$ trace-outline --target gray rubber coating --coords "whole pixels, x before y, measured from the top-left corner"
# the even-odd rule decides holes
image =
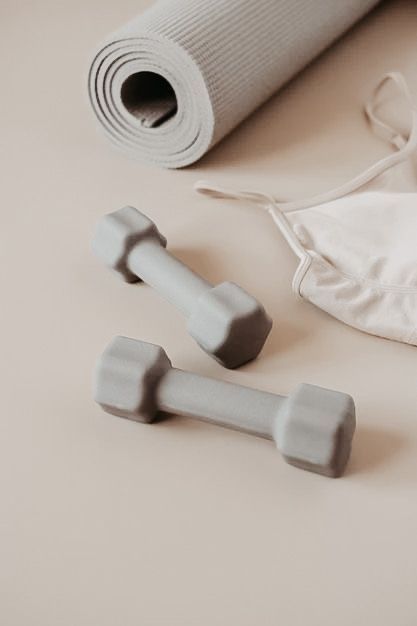
[[[108,266],[117,272],[127,283],[142,280],[154,288],[186,316],[188,331],[202,349],[227,368],[235,368],[257,357],[263,347],[272,326],[272,321],[261,304],[252,296],[232,282],[224,282],[214,287],[172,255],[165,248],[167,242],[149,218],[134,208],[128,206],[104,216],[97,225],[92,244],[95,254]]]
[[[109,413],[143,422],[152,422],[160,412],[185,415],[273,440],[287,462],[297,467],[335,478],[342,474],[349,458],[355,427],[355,406],[352,398],[347,394],[307,384],[300,384],[288,398],[274,394],[201,376],[173,368],[164,350],[156,345],[124,337],[115,337],[106,349],[97,364],[94,387],[95,400]]]
[[[199,276],[167,251],[157,240],[150,238],[141,241],[133,248],[128,257],[127,262],[128,268],[143,281],[153,288],[188,317],[192,312],[199,297],[211,289],[211,284]]]

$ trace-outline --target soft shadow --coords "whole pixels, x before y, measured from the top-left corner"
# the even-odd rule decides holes
[[[311,332],[306,326],[302,327],[301,324],[297,326],[286,321],[281,323],[279,319],[276,319],[271,333],[261,353],[262,357],[269,357],[279,352],[281,353],[286,352],[302,341],[304,341]]]
[[[200,275],[206,280],[215,284],[225,281],[224,274],[224,267],[216,260],[216,256],[200,248],[186,247],[188,248],[169,248],[170,253],[192,270]]]
[[[348,476],[354,474],[371,473],[382,465],[387,465],[392,462],[393,458],[399,455],[407,445],[406,438],[400,435],[396,432],[388,431],[377,428],[365,427],[361,426],[357,430],[354,437],[351,458],[344,475]]]

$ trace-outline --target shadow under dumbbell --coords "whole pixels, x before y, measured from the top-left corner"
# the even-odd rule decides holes
[[[406,438],[395,432],[375,428],[360,426],[356,431],[353,443],[351,458],[344,476],[349,476],[359,474],[371,473],[379,467],[390,463],[394,457],[399,455],[406,446]]]
[[[381,466],[389,465],[395,457],[399,455],[406,446],[406,438],[394,433],[368,427],[361,427],[357,429],[353,442],[351,458],[344,473],[345,478],[357,475],[378,473]],[[181,416],[161,413],[155,422],[160,424],[160,427],[175,428],[177,432],[181,431],[183,437],[185,432],[190,433],[197,430],[203,431],[202,435],[208,435],[204,430],[213,426],[206,423]],[[236,435],[244,435],[246,434],[235,430]]]
[[[279,353],[283,353],[288,351],[295,345],[305,340],[310,333],[310,332],[307,328],[300,325],[297,326],[286,321],[285,322],[285,327],[279,322],[275,324],[269,337],[261,354],[266,357]]]
[[[222,283],[225,279],[225,275],[224,268],[217,260],[214,252],[210,253],[200,248],[186,247],[188,248],[170,247],[170,253],[195,272],[200,274],[209,281],[215,284]]]

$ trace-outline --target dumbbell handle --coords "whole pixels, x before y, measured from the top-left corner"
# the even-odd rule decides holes
[[[129,270],[157,291],[187,316],[190,314],[198,298],[205,292],[212,287],[210,283],[197,274],[172,255],[155,239],[144,239],[136,244],[128,256],[127,263]]]
[[[210,378],[173,368],[167,372],[159,382],[156,392],[156,399],[159,410],[195,418],[231,428],[269,439],[273,439],[273,424],[278,415],[280,409],[286,401],[285,397]]]

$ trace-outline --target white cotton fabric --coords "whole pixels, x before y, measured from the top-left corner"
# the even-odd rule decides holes
[[[345,323],[373,334],[417,345],[417,194],[375,191],[357,194],[288,216],[294,232],[302,243],[310,264],[304,273],[299,273],[293,287],[298,294]]]
[[[196,161],[324,49],[380,1],[378,0],[158,0],[153,6],[109,37],[99,49],[92,63],[89,75],[89,95],[94,112],[108,136],[128,153],[145,161],[168,167],[183,167]],[[154,111],[148,110],[143,118],[128,111],[121,98],[121,89],[126,80],[138,72],[152,72],[164,77],[174,89],[177,101],[177,112],[159,125],[152,124],[152,114],[157,121],[163,102],[154,102]]]
[[[370,103],[365,109],[369,120],[377,131],[384,134],[394,146],[396,151],[341,187],[304,201],[282,203],[259,192],[231,192],[202,183],[196,185],[198,191],[219,197],[238,198],[253,201],[267,209],[300,261],[292,284],[295,293],[311,302],[336,318],[363,331],[417,346],[417,111],[403,77],[397,73],[390,73],[381,80]],[[405,96],[411,111],[411,130],[407,138],[377,117],[376,110],[381,90],[388,81],[393,81]]]

